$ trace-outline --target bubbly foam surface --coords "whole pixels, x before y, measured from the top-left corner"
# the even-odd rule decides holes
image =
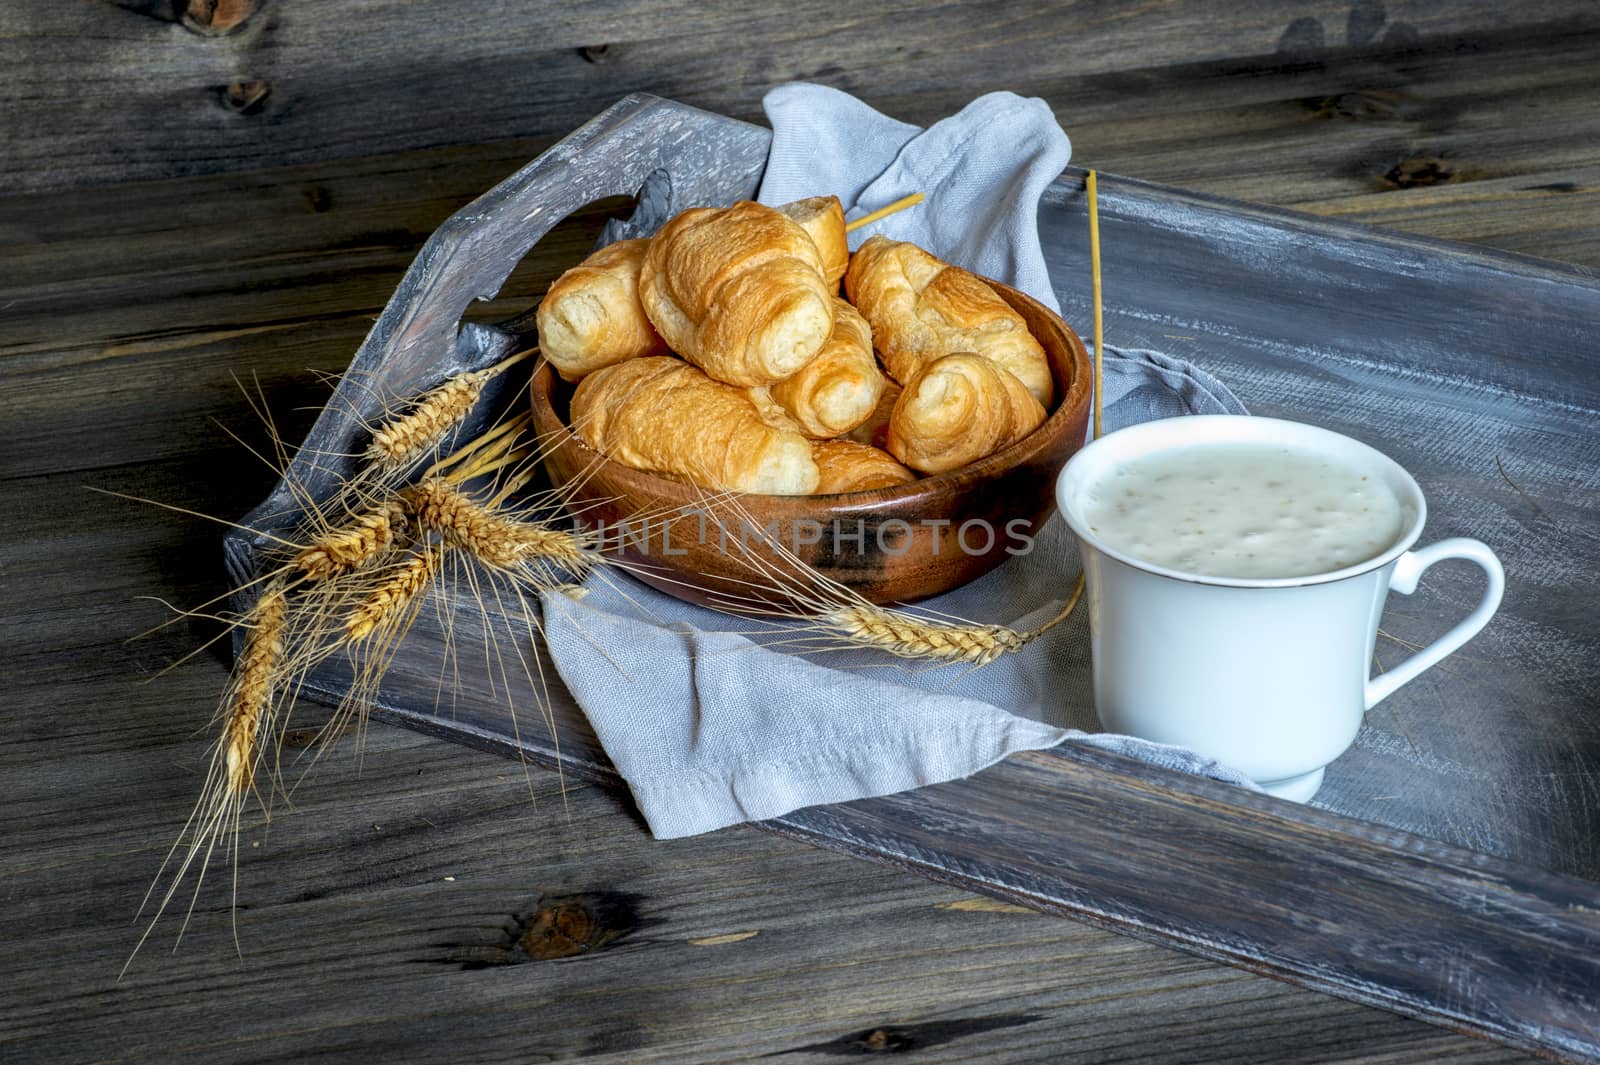
[[[1187,446],[1134,458],[1110,471],[1088,488],[1083,514],[1088,526],[1106,544],[1140,560],[1199,576],[1256,579],[1297,577],[1325,573],[1371,559],[1393,545],[1403,529],[1401,502],[1381,479],[1317,453],[1274,445],[1229,443]]]

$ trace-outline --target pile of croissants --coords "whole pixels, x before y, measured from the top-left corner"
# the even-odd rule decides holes
[[[851,256],[840,202],[830,195],[771,208],[748,200],[726,208],[694,208],[677,215],[652,238],[619,241],[596,252],[554,282],[536,312],[542,354],[565,380],[578,383],[570,405],[570,425],[586,444],[617,462],[717,489],[791,496],[891,487],[965,466],[1021,438],[1041,424],[1055,395],[1047,356],[1020,316],[985,281],[910,244],[873,236]]]

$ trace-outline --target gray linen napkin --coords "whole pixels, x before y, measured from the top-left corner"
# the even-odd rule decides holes
[[[1070,162],[1071,144],[1045,101],[1005,92],[989,93],[925,130],[890,119],[840,90],[808,83],[791,83],[769,91],[763,102],[774,136],[758,200],[772,206],[815,195],[836,194],[854,219],[920,190],[928,197],[923,204],[899,212],[851,234],[851,251],[872,234],[915,243],[979,275],[1003,280],[1059,311],[1040,243],[1036,209],[1042,193]]]
[[[876,796],[970,775],[1014,752],[1072,742],[1096,745],[1157,764],[1254,788],[1244,776],[1188,751],[1122,736],[1095,734],[1085,610],[1022,649],[980,669],[907,663],[870,650],[813,649],[792,623],[735,618],[677,601],[615,572],[588,580],[579,594],[547,593],[543,598],[544,628],[552,662],[584,711],[657,838],[686,836],[815,804]],[[774,89],[764,101],[775,135],[760,199],[771,204],[833,192],[856,217],[914,191],[925,192],[928,202],[867,228],[918,244],[979,273],[1004,279],[1055,306],[1035,224],[1039,195],[1069,161],[1070,143],[1042,101],[991,93],[925,131],[888,119],[846,94],[820,86],[796,84]],[[1079,571],[1076,544],[1057,516],[1042,529],[1031,548],[980,579],[917,609],[1028,628],[1056,614]],[[1243,413],[1243,407],[1219,381],[1185,363],[1151,351],[1106,351],[1104,395],[1107,428],[1180,414]]]

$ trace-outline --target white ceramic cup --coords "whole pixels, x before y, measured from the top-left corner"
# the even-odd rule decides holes
[[[1101,724],[1110,731],[1186,747],[1240,770],[1275,795],[1297,801],[1309,800],[1321,784],[1326,766],[1352,745],[1365,711],[1457,649],[1483,628],[1501,601],[1504,579],[1500,563],[1486,544],[1458,537],[1413,550],[1425,522],[1426,506],[1418,483],[1397,463],[1363,443],[1324,429],[1282,420],[1244,416],[1193,416],[1146,422],[1110,434],[1081,449],[1062,470],[1056,486],[1059,509],[1080,542],[1087,579],[1096,708]],[[1119,465],[1152,452],[1212,443],[1256,443],[1288,447],[1337,460],[1387,484],[1402,506],[1402,532],[1386,550],[1365,562],[1325,573],[1276,579],[1238,579],[1193,575],[1141,561],[1104,542],[1085,522],[1086,489]],[[1476,608],[1442,637],[1376,678],[1368,674],[1387,592],[1413,593],[1423,572],[1437,562],[1454,557],[1482,567],[1488,584]]]

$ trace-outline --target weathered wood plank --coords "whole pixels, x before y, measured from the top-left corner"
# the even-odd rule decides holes
[[[1177,67],[1113,77],[1071,77],[1050,93],[1075,144],[1074,162],[1230,198],[1313,210],[1333,197],[1375,205],[1428,202],[1433,195],[1469,193],[1545,204],[1548,226],[1562,227],[1563,189],[1534,186],[1573,183],[1566,195],[1592,187],[1596,162],[1593,86],[1600,77],[1600,41],[1594,34],[1506,27],[1418,42],[1408,48],[1375,53],[1334,44],[1330,26],[1330,46]],[[1500,218],[1485,204],[1473,240],[1494,244]],[[1130,96],[1144,106],[1130,111]]]
[[[204,374],[222,409],[234,372],[259,371],[268,382],[288,382],[307,368],[338,369],[426,236],[454,211],[547,145],[542,141],[514,141],[276,169],[268,174],[187,179],[170,184],[78,192],[70,211],[52,194],[0,198],[0,357],[31,370],[1,402],[5,458],[23,468],[64,468],[68,454],[40,455],[38,418],[79,391],[115,389],[138,360],[163,359],[166,372]],[[1330,45],[1300,60],[1180,65],[1125,78],[1053,73],[1051,96],[1063,105],[1082,161],[1181,184],[1526,251],[1600,265],[1600,164],[1593,159],[1600,136],[1585,88],[1600,78],[1600,52],[1591,36],[1529,36],[1509,27],[1474,38],[1463,54],[1438,41],[1385,59]],[[1472,127],[1460,150],[1494,163],[1454,170],[1442,184],[1389,190],[1371,152],[1391,140],[1426,147],[1465,123]],[[161,404],[164,390],[153,382],[110,417],[119,446],[147,437],[160,449],[172,443],[147,403]],[[482,316],[525,310],[547,280],[530,262]],[[561,245],[561,264],[592,240],[594,220],[558,228],[547,240]],[[238,356],[259,328],[281,343],[248,364]],[[108,450],[108,435],[88,426],[75,447]],[[159,319],[138,315],[154,299],[164,307]],[[1336,19],[1325,13],[1326,39],[1337,44]],[[1541,122],[1519,119],[1536,99]],[[1241,145],[1272,145],[1242,156]],[[154,454],[135,448],[120,461]]]
[[[1174,773],[1150,773],[1124,758],[1065,747],[1016,757],[971,780],[878,800],[804,810],[779,819],[780,826],[812,841],[1116,928],[1182,944],[1204,955],[1292,977],[1313,987],[1388,1006],[1575,1060],[1600,1058],[1600,912],[1592,882],[1544,875],[1428,844],[1420,839],[1306,811],[1292,829],[1267,800],[1240,796],[1217,784],[1192,787]],[[1194,813],[1197,795],[1207,815],[1205,830],[1173,831]],[[1069,848],[1040,841],[1062,838],[1062,824],[1074,824]],[[958,860],[950,860],[950,839],[964,840]],[[1224,880],[1226,891],[1206,890]]]
[[[63,469],[87,469],[173,455],[177,449],[197,447],[196,439],[164,429],[180,411],[193,415],[195,395],[211,397],[203,418],[237,411],[242,387],[259,386],[283,399],[284,437],[297,441],[309,423],[303,408],[321,406],[330,391],[325,382],[344,370],[417,248],[434,226],[467,201],[453,197],[420,205],[390,205],[386,217],[425,212],[426,225],[378,251],[366,219],[344,222],[330,241],[311,227],[285,233],[275,209],[212,226],[151,224],[153,235],[140,229],[104,238],[88,235],[28,245],[37,255],[0,255],[17,266],[16,283],[0,286],[7,327],[0,351],[11,381],[0,402],[0,478]],[[499,319],[526,311],[560,270],[585,254],[616,207],[603,203],[570,217],[549,234],[540,252],[514,273],[497,298],[474,306],[470,316]],[[95,422],[76,417],[85,395],[103,395]],[[250,418],[229,424],[264,446]],[[175,392],[169,385],[176,378],[190,379],[195,392]],[[141,270],[147,255],[163,265]],[[163,308],[159,317],[144,313],[154,303]]]
[[[1457,0],[1448,3],[1305,0],[1289,9],[1268,0],[1116,8],[1084,3],[956,5],[905,0],[868,6],[804,0],[778,8],[612,0],[606,3],[501,5],[482,0],[454,4],[447,18],[398,0],[373,0],[358,9],[257,0],[254,13],[227,37],[201,36],[168,19],[174,6],[150,1],[67,6],[27,0],[0,12],[0,111],[8,151],[0,169],[9,188],[37,190],[204,173],[504,138],[560,136],[628,91],[648,91],[738,117],[755,118],[764,88],[795,77],[827,81],[916,121],[930,121],[980,92],[1003,87],[1051,99],[1073,133],[1086,104],[1141,134],[1150,116],[1176,116],[1159,149],[1180,172],[1149,171],[1099,151],[1092,128],[1081,131],[1095,166],[1187,184],[1180,171],[1198,154],[1228,179],[1243,171],[1221,125],[1246,136],[1262,115],[1252,85],[1286,87],[1349,66],[1355,70],[1331,96],[1422,82],[1445,65],[1453,91],[1419,118],[1404,104],[1376,124],[1392,149],[1428,150],[1427,140],[1458,128],[1464,111],[1511,117],[1526,101],[1478,88],[1472,73],[1498,55],[1600,28],[1594,7],[1579,0],[1541,0],[1509,7]],[[1517,166],[1517,154],[1477,142],[1475,165]],[[1516,85],[1522,90],[1560,75],[1523,57]],[[1302,102],[1279,94],[1268,112],[1288,121],[1311,118]],[[1216,102],[1211,115],[1196,115],[1195,92]],[[1376,87],[1364,73],[1376,66],[1384,76]],[[1273,172],[1295,167],[1292,152]]]

